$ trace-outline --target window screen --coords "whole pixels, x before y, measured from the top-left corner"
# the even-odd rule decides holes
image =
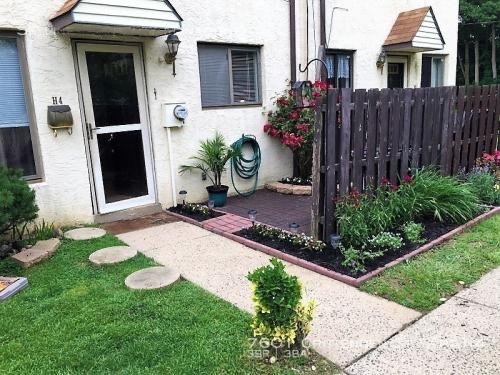
[[[260,85],[259,80],[259,57],[257,48],[252,48],[233,46],[210,44],[198,44],[198,49],[200,76],[201,98],[203,107],[235,105],[242,104],[251,104],[259,102]]]

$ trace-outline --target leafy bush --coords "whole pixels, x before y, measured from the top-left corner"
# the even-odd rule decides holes
[[[35,192],[31,189],[23,178],[20,172],[10,169],[6,169],[0,166],[0,237],[3,237],[7,232],[11,232],[12,240],[15,241],[22,240],[27,224],[37,218],[38,208],[35,202]]]
[[[398,186],[389,184],[388,181],[383,181],[383,184],[367,194],[361,194],[355,190],[350,193],[350,195],[338,201],[336,207],[336,214],[339,231],[342,237],[342,242],[348,246],[353,246],[359,248],[367,243],[370,238],[380,233],[389,231],[411,218],[412,212],[404,195],[400,194]]]
[[[415,217],[433,217],[439,221],[461,223],[465,222],[476,216],[480,209],[478,205],[479,201],[472,188],[469,183],[464,183],[455,177],[447,176],[443,176],[437,171],[428,167],[416,172],[412,183],[406,185],[402,192],[409,204],[409,206],[414,213]]]
[[[369,251],[365,249],[365,246],[362,247],[362,250],[358,250],[351,246],[346,248],[341,245],[340,250],[344,258],[342,262],[343,266],[348,268],[355,273],[366,272],[366,262],[376,259],[384,255],[384,251]]]
[[[469,173],[465,177],[466,181],[470,184],[471,189],[478,198],[481,203],[489,205],[496,205],[500,204],[500,190],[498,181],[496,181],[496,176],[481,169],[476,169]]]
[[[395,234],[388,232],[384,232],[372,237],[369,242],[373,247],[384,250],[396,250],[402,247],[403,243],[403,240],[399,234]]]
[[[280,344],[290,347],[302,349],[303,340],[309,332],[315,306],[315,302],[311,301],[306,304],[302,303],[303,289],[297,277],[286,273],[283,263],[273,258],[270,265],[261,267],[248,274],[247,278],[251,282],[255,307],[255,314],[253,318],[252,325],[254,336],[275,344]]]
[[[297,234],[288,232],[281,229],[260,224],[256,224],[250,228],[254,233],[260,236],[273,239],[276,239],[282,242],[294,244],[294,245],[313,251],[321,251],[327,246],[323,241],[316,240],[312,237],[302,234]]]
[[[422,224],[413,222],[414,221],[411,221],[406,223],[401,226],[401,230],[403,233],[404,238],[411,243],[416,244],[423,243],[424,241],[422,238],[422,234],[424,230],[424,226]]]

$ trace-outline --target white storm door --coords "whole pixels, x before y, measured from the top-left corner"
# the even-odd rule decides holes
[[[152,156],[146,106],[146,101],[141,50],[136,46],[77,43],[77,51],[81,85],[92,166],[97,204],[99,213],[106,213],[154,203],[155,197]]]

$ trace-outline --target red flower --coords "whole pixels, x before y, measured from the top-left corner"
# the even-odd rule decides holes
[[[314,81],[313,87],[316,88],[320,90],[326,90],[328,88],[328,84],[325,82],[320,81],[316,81],[315,83]]]
[[[291,113],[289,117],[291,117],[289,118],[295,120],[297,119],[301,116],[300,115],[299,111],[295,111]]]
[[[263,131],[267,133],[268,133],[271,128],[272,130],[272,125],[270,123],[266,123],[264,126]]]
[[[271,128],[268,134],[273,137],[275,137],[279,135],[280,133],[280,131],[274,128]]]
[[[298,123],[296,127],[298,131],[305,133],[307,133],[309,130],[309,124],[302,123]]]
[[[390,182],[385,176],[383,179],[382,177],[381,184],[384,185],[389,185],[390,183]]]
[[[391,190],[394,191],[398,190],[399,188],[397,185],[393,184],[391,184],[390,187]]]
[[[282,140],[283,144],[284,144],[293,150],[299,147],[303,141],[304,140],[302,136],[299,136],[293,133],[285,133],[283,136]]]
[[[284,97],[282,97],[278,99],[277,102],[280,105],[288,105],[289,103],[289,102],[288,98]]]
[[[406,175],[404,178],[404,182],[409,184],[410,183],[413,181],[413,177],[409,175]]]

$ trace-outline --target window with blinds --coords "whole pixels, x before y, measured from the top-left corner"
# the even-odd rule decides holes
[[[255,47],[246,47],[211,44],[199,44],[198,49],[200,76],[201,95],[202,107],[208,107],[251,104],[260,103],[259,56],[259,49]]]
[[[26,177],[37,177],[37,173],[32,143],[29,117],[27,109],[25,87],[25,77],[23,77],[23,65],[19,48],[19,42],[17,33],[0,33],[0,166],[17,169],[21,169]]]

